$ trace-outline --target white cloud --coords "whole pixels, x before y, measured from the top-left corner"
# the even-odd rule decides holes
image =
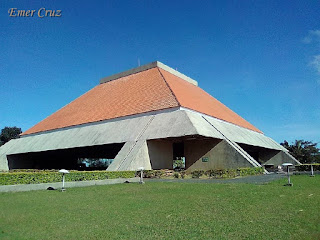
[[[316,71],[319,76],[320,76],[320,55],[315,55],[317,56],[314,56],[312,61],[310,62],[310,66],[312,66]],[[318,83],[319,85],[320,83],[320,79],[319,77],[317,81]]]
[[[311,43],[312,42],[320,42],[320,30],[310,30],[308,33],[308,34],[305,38],[304,37],[302,41],[307,44]]]
[[[316,47],[319,47],[320,39],[320,30],[310,30],[309,29],[308,34],[302,41],[307,44],[315,43],[317,44]],[[320,86],[320,54],[313,56],[311,61],[309,62],[309,66],[310,66],[314,69],[318,76],[317,82]]]

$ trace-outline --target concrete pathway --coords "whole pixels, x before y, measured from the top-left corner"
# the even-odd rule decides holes
[[[241,183],[264,184],[287,176],[283,174],[268,174],[264,175],[252,176],[243,177],[239,177],[232,179],[148,179],[144,178],[145,183],[152,182],[173,182],[196,183]],[[55,183],[29,184],[11,185],[4,185],[0,186],[0,192],[16,192],[38,190],[46,190],[49,186],[60,190],[62,186],[62,182],[57,182]],[[68,182],[65,183],[65,188],[80,187],[99,185],[117,184],[127,182],[125,181],[132,182],[139,182],[139,178],[129,178],[128,179],[122,178],[116,179],[98,180],[90,181]]]
[[[49,187],[52,187],[60,190],[62,186],[62,182],[56,182],[54,183],[30,184],[8,185],[4,185],[0,186],[0,192],[19,192],[24,191],[41,190],[45,190]],[[65,188],[80,187],[99,185],[117,184],[126,182],[127,181],[131,183],[132,182],[139,182],[139,178],[119,178],[117,179],[96,180],[90,181],[83,181],[65,182]]]

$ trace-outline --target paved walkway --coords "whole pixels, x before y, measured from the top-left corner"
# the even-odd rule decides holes
[[[30,184],[8,185],[4,185],[0,186],[0,192],[19,192],[23,191],[42,190],[46,190],[48,187],[52,187],[56,189],[61,189],[63,183],[59,182],[54,182],[56,183],[52,183]],[[91,181],[65,182],[65,188],[80,187],[99,185],[103,185],[114,184],[123,183],[127,181],[130,182],[139,182],[139,178],[120,178],[116,179],[96,180]]]
[[[172,182],[201,183],[246,183],[259,184],[263,184],[279,179],[286,177],[286,175],[282,174],[267,174],[263,175],[251,176],[243,177],[239,177],[232,179],[144,179],[145,182],[161,181],[164,182]]]
[[[243,177],[239,177],[232,179],[148,179],[144,179],[145,182],[173,182],[196,183],[243,183],[262,184],[266,183],[282,178],[287,177],[283,174],[268,174],[264,175],[252,176]],[[63,183],[59,182],[54,183],[30,184],[10,185],[6,185],[0,186],[0,192],[16,192],[38,190],[45,190],[49,187],[52,187],[56,189],[61,189]],[[65,188],[80,187],[99,185],[103,185],[123,183],[127,181],[132,182],[139,182],[139,178],[130,178],[126,179],[122,178],[117,179],[98,180],[92,181],[70,182],[65,182]]]

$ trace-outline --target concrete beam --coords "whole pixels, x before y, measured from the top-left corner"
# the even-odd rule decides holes
[[[156,61],[136,68],[135,68],[116,74],[112,75],[108,77],[103,78],[100,80],[100,84],[102,84],[108,82],[127,76],[151,69],[157,67],[161,68],[166,71],[194,85],[198,86],[198,82],[177,71],[162,63],[158,61]]]

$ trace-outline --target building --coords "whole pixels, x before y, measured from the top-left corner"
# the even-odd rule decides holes
[[[96,158],[115,159],[107,169],[111,171],[134,170],[140,167],[147,169],[173,169],[173,159],[184,159],[186,170],[199,169],[216,169],[244,167],[255,167],[263,165],[279,165],[284,162],[299,163],[283,147],[267,136],[254,126],[197,86],[196,81],[159,62],[155,62],[101,79],[100,84],[23,133],[19,139],[11,140],[0,148],[0,169],[5,170],[19,168],[32,168],[51,169],[64,168],[71,169],[76,168],[78,158]]]

